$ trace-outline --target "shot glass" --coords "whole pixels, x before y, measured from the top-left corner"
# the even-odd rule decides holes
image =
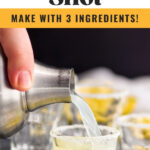
[[[50,130],[57,124],[57,120],[61,114],[62,110],[62,105],[60,104],[52,104],[54,105],[47,106],[36,111],[31,113],[30,114],[28,122],[24,128],[13,136],[11,139],[11,149],[14,150],[50,150],[52,146],[52,145],[50,137]]]
[[[88,137],[84,126],[82,125],[73,125],[69,126],[61,126],[52,130],[51,133],[51,135],[53,143],[53,150],[116,150],[116,147],[119,134],[119,131],[113,128],[104,126],[100,126],[100,128],[102,135],[98,137]]]
[[[125,116],[119,118],[117,122],[118,125],[121,133],[121,140],[122,138],[121,146],[122,150],[150,150],[150,114],[133,114]]]
[[[98,123],[103,125],[107,125],[112,126],[114,122],[122,112],[123,111],[123,107],[125,104],[128,93],[128,92],[124,90],[116,89],[106,86],[81,86],[77,88],[77,92],[88,104],[92,110]],[[78,112],[78,119],[81,120],[81,119]]]

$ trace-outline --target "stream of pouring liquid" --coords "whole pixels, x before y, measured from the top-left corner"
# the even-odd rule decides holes
[[[101,133],[95,118],[93,113],[88,105],[80,96],[75,93],[72,93],[71,96],[72,102],[78,109],[82,118],[83,123],[86,129],[88,136],[91,137],[101,136]]]

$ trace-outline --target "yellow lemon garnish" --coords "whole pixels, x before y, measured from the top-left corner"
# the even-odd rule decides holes
[[[132,113],[135,107],[137,102],[137,98],[136,97],[131,95],[132,96],[128,96],[126,100],[125,106],[123,108],[123,113],[121,114],[126,115]]]
[[[112,93],[115,91],[113,89],[105,86],[100,87],[94,86],[90,87],[83,87],[76,90],[77,92],[87,94],[95,94],[108,93]]]

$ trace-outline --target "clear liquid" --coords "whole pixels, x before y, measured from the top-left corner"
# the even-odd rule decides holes
[[[87,103],[79,96],[75,93],[74,93],[72,94],[71,95],[72,103],[77,107],[79,111],[82,118],[83,123],[86,129],[88,136],[91,137],[101,136],[101,133],[98,126],[95,118],[92,111],[91,110]]]

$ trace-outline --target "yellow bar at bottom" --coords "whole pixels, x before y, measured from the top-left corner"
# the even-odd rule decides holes
[[[150,9],[0,9],[0,27],[3,28],[14,28],[18,27],[23,28],[150,28]]]

